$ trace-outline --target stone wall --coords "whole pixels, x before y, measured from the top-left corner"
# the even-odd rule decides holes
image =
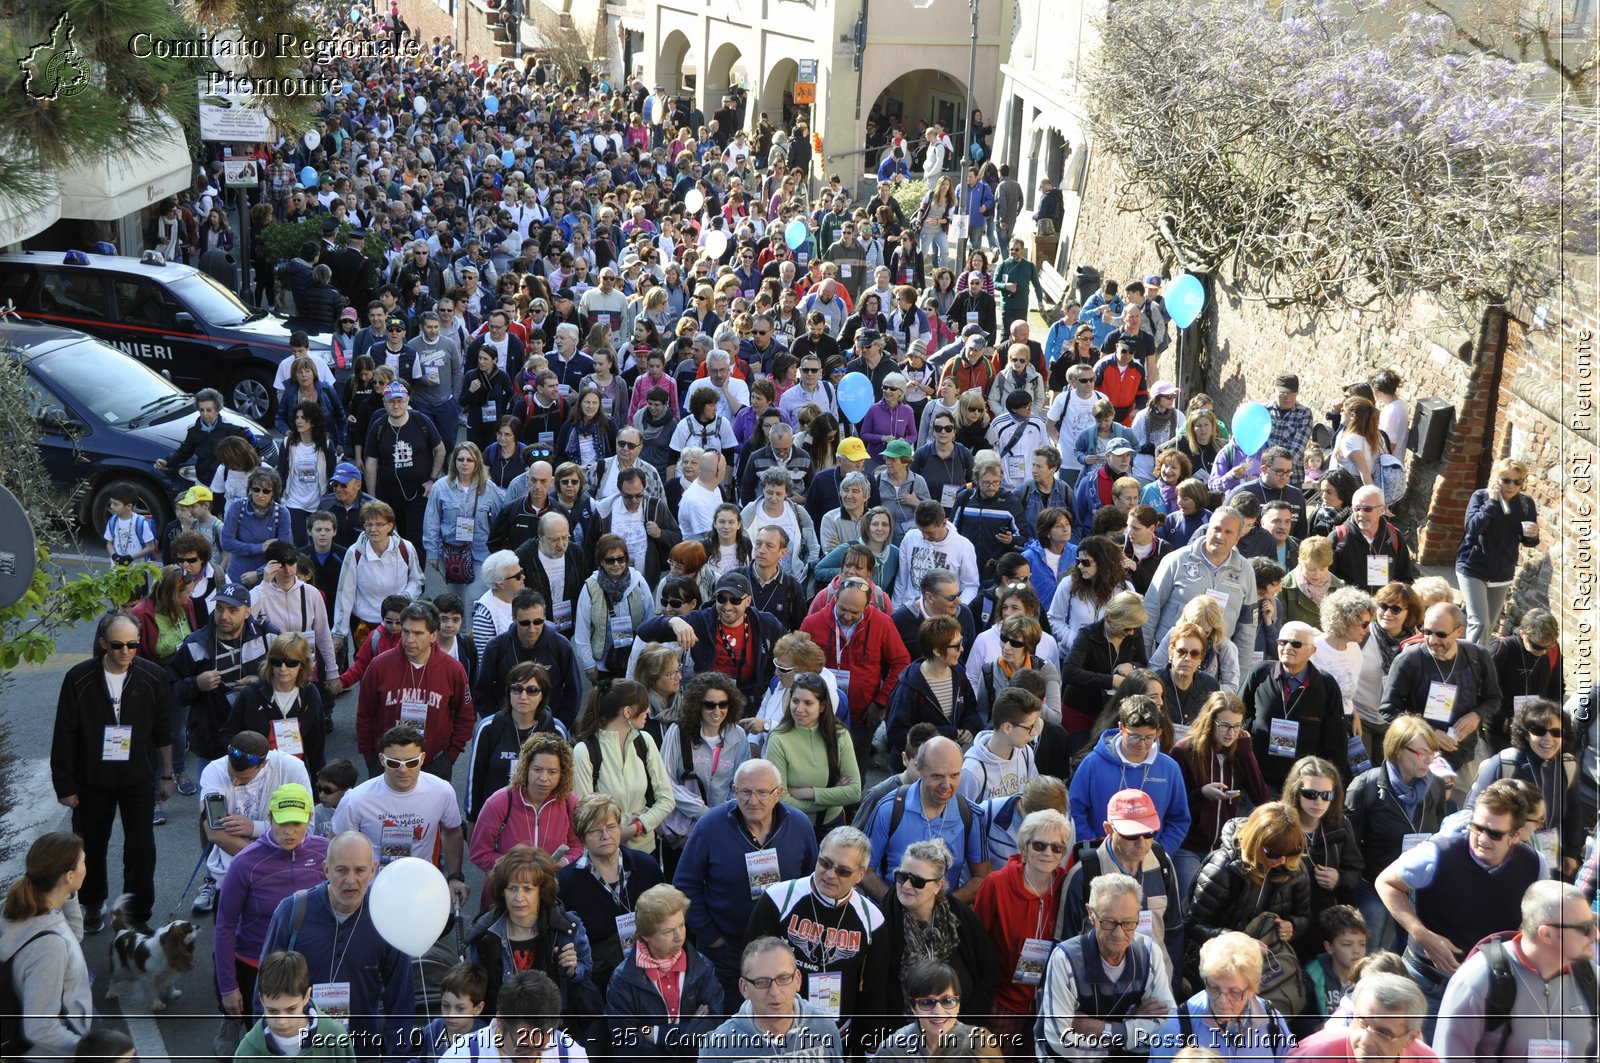
[[[1274,377],[1288,371],[1300,376],[1301,398],[1321,420],[1346,383],[1366,379],[1378,368],[1393,368],[1403,379],[1401,394],[1414,408],[1420,397],[1441,396],[1454,406],[1455,420],[1441,460],[1427,464],[1408,457],[1408,495],[1395,511],[1424,564],[1448,565],[1454,560],[1471,491],[1486,483],[1493,459],[1515,453],[1533,467],[1532,493],[1541,508],[1541,549],[1526,551],[1507,623],[1533,604],[1549,605],[1561,619],[1569,682],[1589,681],[1596,612],[1593,607],[1594,491],[1593,337],[1597,328],[1593,272],[1571,279],[1572,292],[1549,306],[1513,305],[1472,316],[1446,313],[1429,300],[1418,300],[1402,314],[1355,313],[1313,321],[1300,313],[1271,309],[1223,276],[1213,279],[1212,346],[1204,369],[1203,384],[1226,416],[1244,401],[1271,401]],[[1151,238],[1152,227],[1143,216],[1120,209],[1117,192],[1123,176],[1113,159],[1093,153],[1070,254],[1071,265],[1090,265],[1120,283],[1156,270],[1170,276],[1178,269]],[[1587,380],[1587,432],[1572,430],[1574,415],[1582,412],[1579,379]],[[1157,371],[1163,379],[1177,379],[1174,352],[1169,349]],[[1588,359],[1586,379],[1578,374],[1582,360]]]

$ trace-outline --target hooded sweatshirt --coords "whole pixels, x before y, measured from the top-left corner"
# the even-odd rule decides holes
[[[756,1025],[747,1000],[734,1015],[710,1033],[699,1054],[700,1060],[713,1059],[748,1061],[752,1063],[775,1063],[782,1060],[842,1063],[841,1039],[836,1024],[805,1001],[797,997],[795,1019],[787,1033],[781,1038],[772,1037]]]
[[[239,990],[233,959],[240,958],[252,966],[258,966],[269,923],[279,903],[298,890],[313,888],[325,880],[324,864],[329,846],[328,839],[308,834],[294,851],[283,850],[270,829],[234,857],[222,878],[217,906],[214,951],[218,991],[224,995]]]
[[[1026,888],[1021,855],[1012,855],[1007,863],[983,880],[973,904],[973,910],[995,944],[1001,976],[994,1000],[996,1010],[1016,1014],[1027,1014],[1032,1008],[1039,985],[1021,982],[1014,977],[1026,940],[1036,938],[1048,941],[1054,938],[1056,915],[1067,874],[1065,863],[1053,873],[1049,890],[1041,897]]]
[[[1009,757],[1002,758],[990,749],[989,743],[994,734],[992,728],[978,732],[964,757],[958,792],[974,804],[989,800],[1020,794],[1027,783],[1038,775],[1031,745],[1012,751]]]
[[[1188,834],[1191,816],[1182,774],[1176,762],[1153,744],[1142,760],[1133,763],[1122,755],[1118,728],[1111,728],[1102,734],[1094,749],[1072,778],[1069,788],[1070,811],[1078,840],[1102,838],[1105,814],[1111,796],[1121,789],[1130,788],[1142,790],[1150,796],[1161,821],[1161,826],[1157,839],[1164,849],[1175,851]]]
[[[90,979],[78,938],[81,931],[81,912],[75,900],[69,900],[66,907],[74,912],[71,922],[63,908],[17,922],[6,920],[0,923],[0,963],[15,960],[11,970],[24,1016],[21,1033],[34,1043],[25,1058],[72,1057],[79,1039],[90,1029],[94,1013]],[[29,943],[41,931],[48,935]]]

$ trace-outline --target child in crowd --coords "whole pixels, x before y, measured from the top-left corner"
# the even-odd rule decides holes
[[[221,554],[220,539],[221,519],[212,513],[213,495],[208,488],[195,483],[174,500],[175,519],[168,524],[161,537],[162,562],[168,564],[174,563],[171,547],[172,540],[185,531],[195,531],[205,536],[211,542],[213,555]]]
[[[342,560],[346,551],[334,542],[337,531],[337,522],[333,514],[325,510],[318,510],[307,517],[308,553],[313,573],[309,582],[319,590],[328,609],[332,609],[342,571]]]
[[[1309,1004],[1317,1008],[1320,1016],[1332,1015],[1352,987],[1351,968],[1366,955],[1368,933],[1364,919],[1356,908],[1348,905],[1335,905],[1320,912],[1318,916],[1325,951],[1310,960],[1305,970],[1309,991]]]
[[[1249,662],[1241,662],[1241,670],[1247,672],[1250,667],[1265,660],[1277,660],[1277,636],[1283,620],[1279,608],[1277,598],[1282,589],[1285,570],[1270,557],[1258,557],[1251,560],[1255,576],[1257,595],[1256,613],[1257,637]]]
[[[1303,455],[1304,471],[1304,484],[1313,485],[1324,475],[1326,460],[1326,456],[1323,450],[1315,443],[1308,443]]]
[[[441,987],[440,1015],[425,1026],[419,1038],[420,1051],[411,1063],[432,1063],[466,1036],[488,1023],[482,1016],[485,1006],[488,981],[486,971],[476,963],[465,962],[454,965],[445,975]]]
[[[1348,987],[1337,1008],[1330,1014],[1324,1030],[1349,1026],[1353,1005],[1353,990],[1363,977],[1372,973],[1387,973],[1409,978],[1404,962],[1398,954],[1383,949],[1364,956],[1353,963],[1347,977]]]
[[[109,491],[109,518],[103,532],[108,554],[116,565],[127,565],[140,561],[152,559],[158,547],[157,530],[151,519],[136,512],[139,496],[136,489],[129,485],[115,483]]]
[[[305,957],[297,951],[279,951],[266,956],[261,963],[257,986],[263,1018],[247,1032],[234,1055],[235,1060],[273,1059],[286,1056],[351,1060],[355,1058],[351,1039],[345,1027],[336,1020],[320,1014],[311,1002],[311,982]]]
[[[331,839],[334,835],[332,827],[333,816],[345,794],[358,783],[358,773],[354,764],[348,759],[340,758],[327,762],[318,773],[316,778],[317,802],[313,817],[312,834]]]

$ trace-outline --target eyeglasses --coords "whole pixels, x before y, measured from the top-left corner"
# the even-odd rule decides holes
[[[1444,630],[1435,630],[1424,627],[1419,629],[1419,633],[1425,637],[1430,637],[1442,639],[1446,639],[1453,636],[1455,628]]]
[[[517,624],[520,628],[541,627],[545,625],[546,620],[541,618],[539,619],[526,619],[518,620]]]
[[[614,555],[602,559],[602,563],[608,565],[626,564],[629,560],[627,554],[622,555]]]
[[[1215,731],[1222,734],[1231,734],[1244,730],[1243,724],[1233,724],[1217,723],[1213,726]]]
[[[1208,982],[1206,986],[1207,992],[1225,1000],[1245,1000],[1255,991],[1248,987],[1240,988],[1221,987]]]
[[[1117,930],[1130,934],[1136,931],[1139,921],[1138,919],[1128,920],[1120,920],[1099,919],[1095,921],[1099,930],[1104,933],[1110,933]]]
[[[1331,802],[1335,796],[1335,790],[1320,790],[1303,787],[1299,787],[1297,792],[1300,798],[1308,800],[1318,800],[1327,802]]]
[[[1499,477],[1499,484],[1506,486],[1521,486],[1525,483],[1524,479],[1514,479],[1507,477]]]
[[[1562,728],[1553,728],[1543,727],[1532,724],[1526,724],[1526,729],[1530,735],[1537,738],[1552,737],[1559,739],[1563,737],[1564,732]]]
[[[1402,614],[1407,611],[1406,606],[1386,603],[1378,603],[1377,608],[1378,612],[1386,614]]]
[[[720,605],[736,605],[744,601],[744,596],[730,593],[721,593],[716,596],[716,603]]]
[[[1123,732],[1122,738],[1131,745],[1140,746],[1146,746],[1158,741],[1160,735],[1140,735],[1129,732]]]
[[[727,710],[730,706],[730,701],[726,699],[718,700],[703,699],[701,703],[702,707],[707,710]]]
[[[264,762],[267,758],[265,754],[254,754],[245,752],[230,746],[226,753],[230,760],[247,766],[255,766]]]
[[[543,689],[537,683],[529,683],[527,684],[510,684],[507,689],[509,694],[513,696],[534,696],[543,694]]]
[[[419,767],[423,762],[424,757],[420,755],[415,757],[402,760],[381,754],[380,759],[386,768],[404,769],[409,770]]]
[[[1270,848],[1263,848],[1263,856],[1268,859],[1286,859],[1297,857],[1301,854],[1299,849],[1286,850],[1282,851]]]
[[[817,866],[819,870],[833,872],[841,878],[853,878],[861,869],[845,865],[841,865],[826,856],[818,855],[817,860]]]
[[[896,885],[910,884],[916,889],[920,890],[939,880],[935,878],[927,878],[917,875],[905,870],[896,870],[892,876]]]
[[[770,988],[775,984],[779,986],[786,987],[795,983],[800,973],[796,970],[784,974],[771,977],[751,978],[746,978],[741,975],[741,981],[758,990],[765,990]]]
[[[574,477],[563,477],[558,480],[559,483],[564,484],[577,484],[582,482],[580,478]]]
[[[139,645],[139,640],[136,639],[131,641],[118,641],[106,640],[106,646],[109,651],[118,652],[137,650]]]
[[[1035,840],[1030,842],[1029,846],[1032,851],[1038,853],[1043,853],[1047,851],[1053,854],[1058,855],[1064,854],[1068,848],[1064,843],[1054,842],[1046,842]]]
[[[958,1008],[961,1002],[961,997],[954,995],[923,997],[914,997],[912,1003],[917,1010],[925,1012],[931,1012],[938,1008],[946,1010],[952,1010]]]
[[[1186,649],[1180,648],[1172,651],[1174,657],[1185,659],[1201,659],[1205,656],[1203,650]]]
[[[301,662],[295,659],[282,658],[278,657],[271,657],[269,660],[270,666],[274,668],[298,668]]]
[[[756,798],[764,800],[776,795],[781,787],[759,789],[753,788],[742,788],[734,790],[735,797],[747,800]]]
[[[1469,825],[1470,830],[1476,833],[1484,834],[1492,840],[1497,841],[1503,840],[1511,831],[1507,829],[1496,829],[1472,821]]]
[[[1157,832],[1152,831],[1135,834],[1125,834],[1120,832],[1116,832],[1118,838],[1124,841],[1153,841],[1157,835]]]
[[[1597,924],[1595,920],[1580,924],[1548,923],[1543,925],[1556,929],[1577,931],[1587,937],[1593,936],[1596,930]]]

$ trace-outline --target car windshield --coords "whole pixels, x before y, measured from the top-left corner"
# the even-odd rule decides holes
[[[197,319],[212,325],[227,326],[238,324],[251,319],[254,314],[237,296],[209,275],[197,272],[174,282],[170,285],[171,292],[188,306]]]
[[[31,362],[32,369],[58,393],[70,397],[109,425],[124,425],[158,411],[171,410],[190,403],[188,396],[169,381],[136,360],[100,341],[87,338]]]

